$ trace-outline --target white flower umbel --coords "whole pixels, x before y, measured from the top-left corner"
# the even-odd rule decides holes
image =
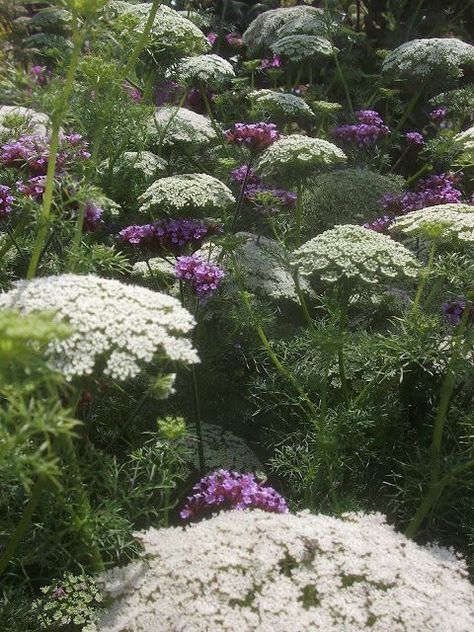
[[[277,179],[282,178],[286,181],[300,180],[309,174],[320,168],[326,168],[339,165],[346,161],[346,156],[340,148],[325,140],[297,134],[282,137],[265,150],[255,168],[262,176]]]
[[[137,535],[144,547],[145,560],[109,571],[99,581],[107,595],[116,601],[102,616],[98,624],[98,632],[168,632],[182,630],[197,632],[364,632],[471,632],[474,627],[474,589],[467,577],[466,564],[450,550],[435,546],[416,544],[389,526],[381,514],[346,514],[339,518],[303,512],[295,515],[248,510],[222,512],[217,516],[186,528],[150,529]]]
[[[167,72],[167,78],[173,78],[179,83],[185,85],[203,85],[213,87],[219,87],[227,80],[235,77],[235,73],[231,64],[225,59],[215,54],[207,54],[183,59],[174,67]]]
[[[20,106],[13,105],[0,105],[0,134],[6,134],[20,127],[24,130],[34,134],[42,135],[46,135],[51,123],[50,119],[47,114],[41,113],[34,110]]]
[[[398,278],[409,277],[413,278],[417,277],[420,265],[410,251],[401,244],[386,236],[360,226],[347,224],[338,226],[324,232],[305,243],[293,253],[294,262],[302,276],[316,276],[329,283],[347,282],[349,286],[358,283],[369,285],[392,281]]]
[[[291,29],[291,33],[295,33],[300,32],[300,28],[301,22],[311,20],[313,30],[311,34],[315,34],[316,24],[320,24],[320,34],[326,33],[326,28],[323,11],[320,9],[308,6],[297,6],[295,7],[274,9],[260,13],[251,23],[243,35],[243,40],[248,49],[249,53],[253,55],[263,53],[268,50],[273,43],[278,39],[280,29],[285,26]],[[295,30],[293,31],[292,26],[293,20],[295,23]],[[286,30],[285,35],[291,34],[289,30]]]
[[[125,380],[139,374],[145,363],[161,359],[189,363],[198,363],[198,357],[190,341],[183,336],[191,331],[195,323],[190,313],[174,298],[145,288],[91,275],[87,276],[66,274],[23,281],[17,281],[12,290],[0,295],[0,308],[17,309],[23,313],[42,311],[54,312],[57,318],[69,322],[74,333],[66,339],[52,343],[49,348],[53,365],[69,379],[92,374],[96,370],[103,370],[104,375],[117,380]]]
[[[155,113],[147,123],[147,131],[150,141],[154,144],[163,144],[168,146],[193,145],[201,146],[206,145],[216,140],[217,136],[216,132],[209,119],[202,115],[194,112],[186,108],[178,108],[170,106],[165,106],[157,109]]]
[[[474,46],[473,46],[455,38],[428,38],[426,39],[417,39],[406,42],[389,53],[383,62],[382,67],[384,74],[415,79],[427,79],[436,76],[440,77],[446,73],[453,77],[461,77],[463,73],[463,67],[474,67]]]
[[[160,179],[151,185],[138,199],[141,205],[139,211],[143,213],[161,214],[202,216],[206,214],[214,214],[224,211],[236,201],[230,189],[219,180],[209,175],[192,173],[177,175]]]
[[[405,235],[430,239],[446,242],[460,242],[464,244],[474,244],[474,206],[463,204],[444,204],[430,207],[409,213],[405,216],[398,217],[395,222],[389,229],[393,232],[399,232]]]
[[[454,141],[459,149],[464,152],[463,160],[465,158],[470,164],[474,163],[474,125],[472,127],[454,136]]]
[[[306,102],[301,98],[290,93],[284,93],[266,89],[253,91],[248,95],[254,109],[263,114],[279,120],[289,121],[303,119],[309,119],[314,118],[314,113]]]
[[[283,56],[293,62],[300,62],[306,59],[309,59],[319,55],[328,56],[332,55],[332,47],[330,41],[326,38],[321,36],[300,34],[287,35],[275,41],[270,47],[273,53]]]

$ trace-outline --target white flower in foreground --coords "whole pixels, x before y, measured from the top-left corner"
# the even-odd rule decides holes
[[[332,54],[332,49],[330,41],[326,38],[321,36],[301,34],[296,34],[284,36],[280,38],[271,45],[271,49],[273,53],[283,56],[294,62],[299,62],[319,55],[328,56]]]
[[[340,518],[303,512],[295,515],[248,510],[222,512],[217,516],[185,528],[151,529],[138,535],[145,549],[145,560],[109,571],[100,581],[109,596],[117,600],[98,622],[98,632],[164,632],[189,630],[195,632],[310,632],[471,632],[474,627],[474,589],[467,577],[466,564],[451,551],[437,546],[420,546],[388,526],[380,514],[347,514]]]
[[[235,77],[235,73],[231,64],[225,59],[215,54],[208,54],[183,59],[174,67],[167,72],[167,77],[176,79],[179,83],[187,85],[198,84],[204,84],[207,86],[217,87],[227,80]]]
[[[411,212],[404,216],[398,217],[395,222],[389,229],[393,232],[400,232],[406,235],[444,241],[458,241],[468,245],[474,243],[474,206],[463,204],[447,204],[434,206]]]
[[[277,92],[269,89],[255,90],[249,94],[249,98],[254,108],[262,113],[281,120],[302,119],[307,119],[314,118],[314,113],[306,102],[301,98],[290,93]]]
[[[167,146],[182,145],[206,145],[216,140],[217,135],[208,118],[183,107],[179,108],[170,106],[165,106],[157,109],[151,120],[147,124],[147,129],[148,135],[152,142],[158,145],[162,143]]]
[[[282,178],[287,181],[300,179],[319,168],[335,166],[345,162],[347,157],[340,148],[325,140],[297,134],[281,138],[266,149],[256,166],[256,170],[264,177]]]
[[[399,277],[417,277],[420,265],[410,251],[401,244],[386,236],[360,226],[347,224],[338,226],[324,232],[305,243],[293,253],[294,261],[301,275],[306,276],[314,275],[329,283],[347,281],[351,284],[357,282],[372,285],[382,282],[390,282]]]
[[[0,134],[9,132],[13,129],[20,123],[21,127],[26,126],[31,134],[46,135],[51,123],[50,119],[47,115],[25,107],[13,105],[0,105]]]
[[[66,339],[52,343],[49,348],[53,365],[69,379],[92,374],[94,370],[103,368],[103,373],[110,378],[123,380],[134,377],[140,373],[144,364],[160,358],[185,363],[195,363],[199,361],[190,341],[183,336],[191,331],[195,323],[190,313],[174,298],[145,288],[91,275],[85,276],[67,274],[16,282],[12,290],[0,295],[0,308],[16,309],[23,313],[42,311],[54,312],[58,318],[71,324],[74,333]]]
[[[461,77],[463,73],[461,69],[465,66],[474,66],[474,46],[461,41],[455,38],[427,38],[425,39],[417,39],[406,42],[389,53],[383,62],[382,69],[385,74],[413,78],[428,78],[437,75],[441,78],[445,73],[455,77]]]
[[[462,151],[464,151],[468,160],[474,162],[474,125],[472,127],[454,136],[454,141]]]
[[[190,214],[194,216],[208,214],[217,213],[224,210],[234,203],[235,199],[230,189],[219,180],[209,175],[192,173],[172,176],[160,179],[151,185],[138,199],[141,204],[139,209],[141,213],[150,212],[158,212],[164,214]]]

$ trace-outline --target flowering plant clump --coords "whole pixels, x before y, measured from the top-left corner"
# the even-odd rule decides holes
[[[16,282],[12,290],[0,295],[0,309],[16,309],[23,313],[42,311],[54,312],[57,319],[66,321],[71,325],[73,332],[67,339],[53,342],[48,346],[51,359],[55,367],[69,379],[92,374],[97,369],[102,369],[105,376],[118,380],[125,380],[139,374],[144,364],[160,356],[175,361],[194,364],[199,359],[190,342],[183,336],[192,330],[194,323],[192,316],[172,297],[140,287],[91,275],[87,276],[65,274]]]
[[[189,256],[182,256],[177,258],[175,266],[175,274],[177,279],[190,283],[198,298],[202,301],[204,301],[211,297],[218,288],[222,281],[225,275],[224,271],[218,266],[206,261],[196,254]]]
[[[257,111],[282,120],[307,119],[314,119],[314,113],[306,102],[301,98],[290,93],[285,93],[264,89],[263,90],[253,91],[249,95],[252,105]]]
[[[459,177],[451,174],[441,174],[439,175],[433,175],[421,180],[417,183],[415,191],[410,191],[399,194],[388,194],[382,197],[381,202],[383,209],[395,215],[405,214],[417,210],[437,205],[452,204],[460,203],[462,199],[462,191],[455,186],[459,181]]]
[[[382,69],[385,74],[394,77],[399,76],[414,79],[420,78],[425,79],[435,76],[441,78],[444,72],[456,78],[462,77],[464,67],[474,67],[474,46],[455,38],[428,38],[412,40],[404,43],[389,53],[383,62]]]
[[[377,112],[370,110],[364,110],[354,113],[360,124],[348,124],[339,126],[333,129],[332,133],[335,138],[346,143],[353,143],[360,147],[365,148],[372,146],[385,136],[390,133],[389,129],[383,122],[383,120]]]
[[[99,620],[98,632],[162,632],[189,628],[196,632],[219,630],[223,632],[274,630],[374,631],[407,632],[417,631],[470,632],[474,623],[472,608],[473,589],[467,578],[466,564],[453,552],[435,545],[419,545],[394,530],[380,514],[348,513],[339,518],[302,512],[297,514],[254,511],[224,512],[186,528],[151,529],[138,535],[145,551],[145,560],[106,572],[100,583],[107,595],[115,601]]]
[[[12,211],[12,205],[15,200],[14,196],[10,194],[11,188],[5,185],[0,185],[0,218],[3,218],[9,215]]]
[[[474,243],[474,207],[466,204],[444,204],[412,212],[405,216],[398,217],[391,228],[392,231],[415,237],[421,237],[448,242],[459,242],[466,245]]]
[[[424,137],[421,133],[414,131],[410,132],[405,133],[405,137],[407,141],[410,145],[420,146],[425,144]]]
[[[217,509],[233,509],[242,510],[252,508],[260,509],[265,511],[279,513],[288,513],[288,507],[285,499],[271,487],[262,484],[257,481],[254,474],[244,474],[237,472],[221,469],[201,479],[193,488],[194,494],[188,498],[185,506],[180,513],[181,518],[186,520],[200,517]]]
[[[304,244],[293,253],[294,262],[302,276],[318,276],[321,280],[331,283],[346,281],[353,284],[357,282],[368,285],[391,282],[398,278],[417,278],[420,265],[413,255],[402,245],[389,237],[356,225],[340,225],[322,233]]]
[[[435,123],[442,123],[447,117],[448,111],[446,107],[440,107],[433,109],[428,115],[431,121]]]
[[[228,142],[232,144],[243,145],[249,148],[251,152],[259,152],[265,149],[275,142],[280,137],[275,124],[261,122],[256,124],[235,123],[234,127],[225,132]]]
[[[222,212],[234,203],[235,199],[229,188],[218,179],[203,173],[204,174],[183,174],[159,179],[148,188],[138,199],[140,203],[139,211],[142,213],[155,211],[164,214],[187,214],[191,212],[195,214],[215,213]]]
[[[295,134],[290,136],[282,137],[265,151],[257,164],[256,170],[263,176],[282,178],[286,180],[301,178],[319,168],[335,166],[346,162],[346,156],[340,148],[329,142],[322,139],[309,137],[303,135]]]
[[[174,252],[178,254],[183,252],[187,249],[197,250],[208,236],[216,234],[221,231],[218,226],[187,218],[160,220],[151,224],[129,226],[119,231],[119,239],[123,242],[133,246],[139,246],[154,251]]]
[[[200,146],[209,144],[217,139],[217,134],[208,118],[187,108],[182,107],[177,110],[175,107],[164,106],[157,109],[147,126],[148,134],[151,141],[158,144],[162,143],[167,146],[192,145],[196,145]]]
[[[182,59],[166,76],[173,77],[181,84],[187,85],[200,84],[217,87],[227,80],[235,77],[235,73],[231,64],[225,59],[215,54],[208,54]]]

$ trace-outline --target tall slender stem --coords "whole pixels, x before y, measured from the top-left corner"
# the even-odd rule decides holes
[[[192,365],[193,389],[195,405],[195,426],[197,438],[198,457],[200,474],[203,474],[205,470],[205,458],[203,444],[202,422],[201,413],[199,394],[196,371],[194,365]]]
[[[73,87],[74,77],[79,63],[82,45],[86,30],[79,31],[77,14],[72,11],[72,28],[74,45],[68,70],[66,75],[64,88],[57,108],[52,118],[53,119],[46,179],[42,208],[39,220],[39,227],[32,253],[27,273],[27,280],[35,276],[48,231],[51,212],[57,156],[59,145],[61,124],[65,114]]]
[[[73,239],[71,248],[70,261],[70,271],[74,272],[77,262],[82,237],[85,214],[85,204],[82,200],[79,204],[79,207]]]
[[[420,279],[412,308],[412,315],[418,311],[422,295],[428,278],[432,270],[436,248],[436,242],[433,241],[430,251],[428,261],[427,267],[421,272]]]
[[[297,195],[295,211],[295,242],[297,249],[301,244],[301,232],[302,210],[302,183],[300,179],[297,184]]]
[[[231,225],[231,232],[235,232],[237,225],[245,194],[245,192],[250,175],[251,167],[253,163],[253,156],[251,155],[247,163],[246,167],[246,171],[242,185],[240,189]]]
[[[329,23],[329,18],[330,14],[329,10],[328,1],[324,0],[326,16],[327,21],[328,19],[327,36],[330,42],[333,57],[337,71],[338,75],[343,86],[344,90],[351,114],[354,115],[354,110],[347,82],[339,62],[337,51],[333,41],[331,30]]]
[[[344,349],[344,341],[348,320],[348,308],[349,296],[345,288],[342,288],[342,294],[340,302],[339,333],[339,339],[337,351],[339,374],[341,382],[342,394],[345,401],[349,400],[349,393],[347,379],[345,370]]]

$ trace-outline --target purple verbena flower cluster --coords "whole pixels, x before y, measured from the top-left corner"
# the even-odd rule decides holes
[[[289,509],[285,499],[270,486],[266,486],[259,482],[252,473],[242,474],[221,469],[203,478],[193,487],[194,494],[188,498],[185,506],[180,513],[182,520],[193,519],[200,515],[209,513],[217,509],[232,509],[243,510],[251,508],[255,508],[274,513],[288,513]]]
[[[356,144],[358,147],[365,148],[372,146],[385,136],[390,133],[389,129],[383,122],[383,120],[379,114],[372,110],[358,110],[355,114],[359,122],[358,124],[345,124],[332,129],[331,132],[336,139],[349,144]]]
[[[257,152],[263,150],[275,142],[280,137],[275,124],[271,123],[260,122],[251,124],[241,123],[235,123],[233,129],[230,129],[225,132],[228,142],[234,144],[245,145],[253,152]]]
[[[447,108],[445,107],[438,107],[431,111],[428,116],[434,122],[439,123],[444,121],[447,117]]]
[[[372,222],[363,224],[363,227],[374,231],[380,233],[386,233],[388,229],[394,222],[396,218],[385,215],[379,218],[378,218]]]
[[[206,37],[210,45],[213,46],[218,39],[218,34],[212,31],[208,33]]]
[[[280,55],[276,54],[271,58],[263,58],[261,61],[259,68],[263,70],[280,68],[282,65],[282,63]]]
[[[40,176],[34,176],[29,178],[26,183],[22,181],[18,181],[16,184],[18,191],[22,194],[29,197],[33,198],[34,200],[38,200],[42,198],[45,189],[46,183],[46,176],[42,175]]]
[[[175,275],[177,279],[185,281],[191,284],[196,294],[201,301],[208,299],[217,289],[225,275],[224,271],[217,266],[205,261],[196,254],[189,256],[181,256],[177,258],[175,266]]]
[[[152,224],[136,225],[129,226],[120,231],[119,237],[121,241],[130,245],[142,247],[157,251],[168,251],[177,254],[184,252],[188,247],[198,249],[206,237],[220,233],[220,227],[215,224],[210,224],[186,218],[172,219],[158,220]]]
[[[283,207],[290,208],[295,206],[297,198],[296,194],[290,191],[273,187],[265,184],[257,174],[245,164],[231,171],[231,178],[235,183],[244,184],[246,176],[248,172],[244,194],[244,198],[256,206],[259,211],[265,214],[274,214],[278,211],[278,207]]]
[[[460,299],[452,301],[442,304],[442,310],[447,319],[453,326],[457,326],[459,323],[463,314],[466,304],[464,300]],[[471,312],[469,318],[470,321],[474,321],[474,307],[472,307]]]
[[[404,214],[430,206],[456,203],[460,203],[462,199],[462,192],[454,186],[459,183],[460,177],[449,174],[445,174],[433,175],[419,181],[415,191],[410,191],[399,194],[388,194],[383,197],[381,201],[384,210],[392,213],[396,215]]]
[[[15,200],[14,196],[10,195],[11,188],[5,185],[0,185],[0,218],[4,218],[10,214],[12,210],[11,206]]]
[[[420,132],[412,131],[410,132],[405,133],[405,138],[410,145],[419,146],[424,145],[425,141],[423,136]]]
[[[232,170],[230,176],[232,181],[241,184],[243,184],[246,178],[247,184],[256,184],[261,182],[261,180],[251,168],[246,165],[242,165]]]
[[[103,223],[103,209],[95,204],[94,202],[90,201],[86,203],[84,211],[84,230],[91,232],[96,231]]]
[[[226,34],[225,39],[228,44],[233,47],[240,48],[243,44],[243,39],[241,34],[237,32],[231,32]]]
[[[50,142],[49,136],[37,135],[25,135],[16,140],[10,141],[0,147],[0,164],[6,167],[25,168],[34,175],[46,175],[49,156]],[[59,149],[57,154],[56,171],[60,172],[90,158],[90,154],[87,150],[87,144],[80,134],[61,135]]]
[[[35,65],[30,68],[28,72],[28,76],[33,80],[33,82],[40,86],[43,86],[47,84],[51,76],[51,72],[47,68],[46,66]]]

